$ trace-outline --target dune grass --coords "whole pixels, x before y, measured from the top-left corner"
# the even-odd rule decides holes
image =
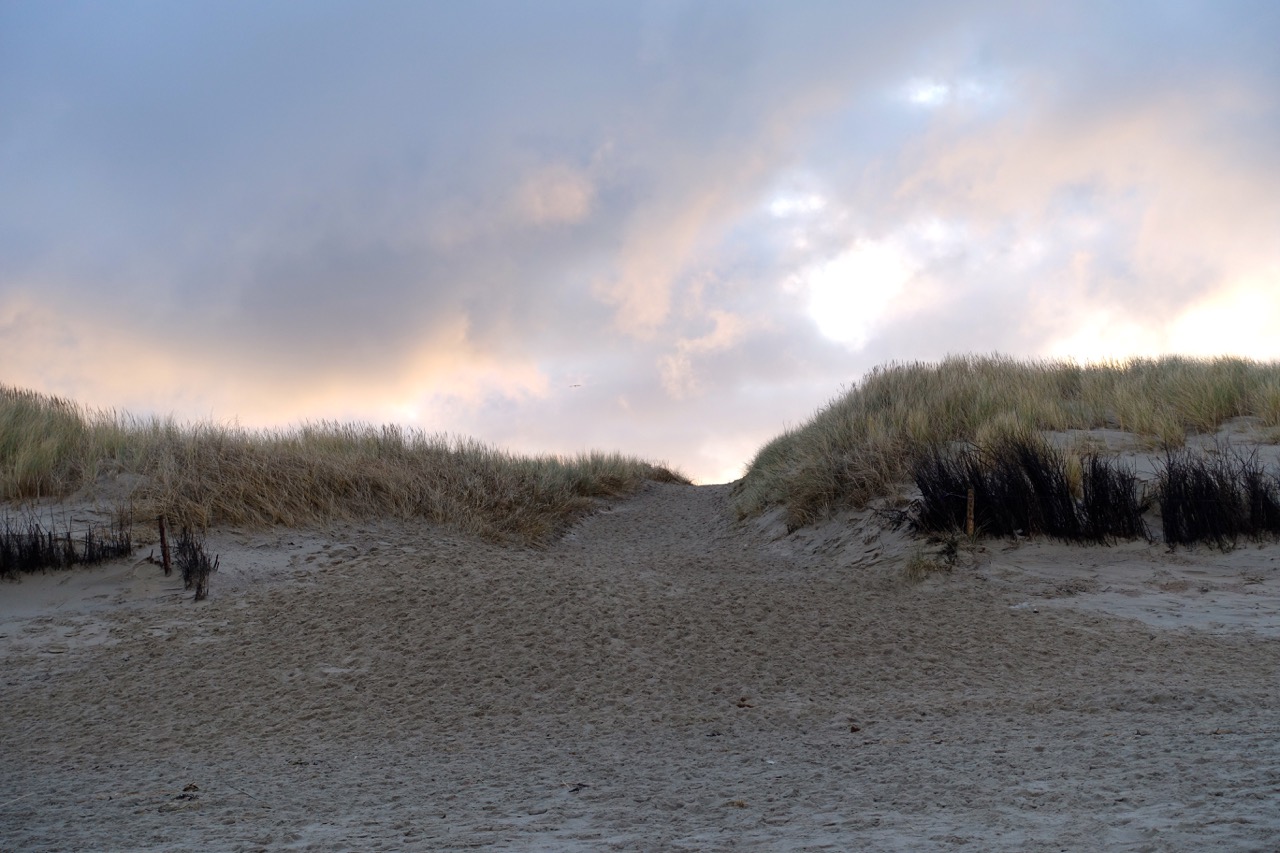
[[[1059,361],[1019,361],[1005,356],[952,356],[940,363],[893,363],[876,368],[804,424],[777,437],[758,450],[734,496],[736,510],[743,518],[782,505],[788,526],[796,528],[821,519],[837,508],[862,506],[875,497],[889,495],[908,477],[913,462],[932,448],[961,440],[982,447],[1000,440],[1041,430],[1116,428],[1147,437],[1154,446],[1182,447],[1188,434],[1214,432],[1226,419],[1253,415],[1270,427],[1280,427],[1280,362],[1263,363],[1237,358],[1200,359],[1168,357],[1088,365]]]
[[[1150,538],[1143,516],[1151,504],[1132,469],[1113,458],[1090,453],[1082,457],[1070,456],[1036,433],[1025,436],[1009,437],[984,448],[970,444],[951,450],[936,446],[915,459],[910,474],[921,494],[913,509],[912,528],[925,533],[950,534],[962,531],[983,536],[1046,535],[1063,541],[1103,544],[1120,539]]]
[[[0,386],[0,499],[8,501],[114,494],[114,500],[130,502],[136,518],[164,515],[175,525],[204,529],[216,524],[307,526],[340,519],[421,518],[499,540],[545,543],[594,506],[595,499],[632,493],[647,480],[688,483],[682,475],[666,467],[617,454],[591,453],[569,458],[519,456],[473,441],[400,428],[320,422],[288,430],[261,431],[202,423],[183,425],[164,419],[140,419],[110,411],[90,410],[65,399]]]

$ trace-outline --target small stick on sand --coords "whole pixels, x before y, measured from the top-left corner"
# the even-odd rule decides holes
[[[0,803],[0,807],[2,807],[10,805],[31,796],[36,792],[32,791],[2,803]]]

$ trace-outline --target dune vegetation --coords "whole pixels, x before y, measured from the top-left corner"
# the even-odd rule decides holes
[[[1189,434],[1212,433],[1232,417],[1251,416],[1280,433],[1280,362],[1263,363],[1237,358],[1198,359],[1169,357],[1087,365],[1061,361],[1022,361],[997,355],[950,357],[940,363],[893,363],[878,367],[803,424],[780,435],[758,450],[734,496],[736,510],[743,518],[776,506],[784,507],[788,527],[796,528],[818,520],[839,508],[865,506],[871,499],[895,493],[921,458],[957,441],[981,448],[1041,431],[1106,428],[1129,431],[1148,440],[1153,448],[1180,449]]]
[[[341,519],[420,518],[499,540],[536,544],[547,542],[603,498],[631,494],[647,481],[688,482],[677,470],[617,454],[590,453],[568,458],[552,456],[523,457],[473,441],[390,426],[353,425],[325,422],[284,430],[261,431],[207,423],[179,424],[170,419],[144,419],[85,407],[56,397],[0,386],[0,501],[76,497],[113,501],[139,518],[164,516],[174,525],[205,529],[215,524],[306,526]]]

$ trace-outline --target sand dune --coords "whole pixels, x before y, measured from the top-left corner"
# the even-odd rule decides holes
[[[1280,547],[1169,552],[1144,543],[1105,549],[993,542],[919,584],[902,580],[902,563],[916,544],[865,512],[794,533],[730,519],[727,487],[655,486],[590,518],[547,551],[502,548],[423,525],[355,525],[310,532],[216,533],[208,544],[222,556],[209,601],[197,604],[146,562],[0,585],[0,849],[630,850],[1275,850],[1280,829]]]

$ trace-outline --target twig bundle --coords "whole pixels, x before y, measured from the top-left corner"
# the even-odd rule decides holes
[[[205,550],[203,538],[196,536],[188,527],[183,527],[176,543],[176,562],[182,574],[185,589],[195,589],[194,601],[204,600],[208,594],[209,576],[218,569],[219,559],[216,555],[211,562]]]
[[[43,528],[38,522],[31,520],[17,527],[6,519],[4,530],[0,534],[0,577],[16,578],[22,573],[33,573],[50,569],[63,569],[78,565],[89,565],[127,556],[133,551],[129,522],[121,521],[106,527],[88,525],[82,537],[74,537],[69,530],[61,532]]]
[[[950,453],[936,446],[916,460],[911,473],[921,494],[913,524],[918,531],[933,532],[969,530],[971,512],[973,529],[987,536],[1045,535],[1065,541],[1106,541],[1113,537],[1147,536],[1134,474],[1111,460],[1093,456],[1083,460],[1082,496],[1078,500],[1073,494],[1064,455],[1039,438],[1025,435],[1003,437],[984,449],[972,444]]]
[[[1256,538],[1280,535],[1280,475],[1265,471],[1254,452],[1246,457],[1228,451],[1211,456],[1194,456],[1184,451],[1167,450],[1160,476],[1162,525],[1165,541],[1172,545],[1211,542],[1224,549],[1234,547],[1241,536]]]

